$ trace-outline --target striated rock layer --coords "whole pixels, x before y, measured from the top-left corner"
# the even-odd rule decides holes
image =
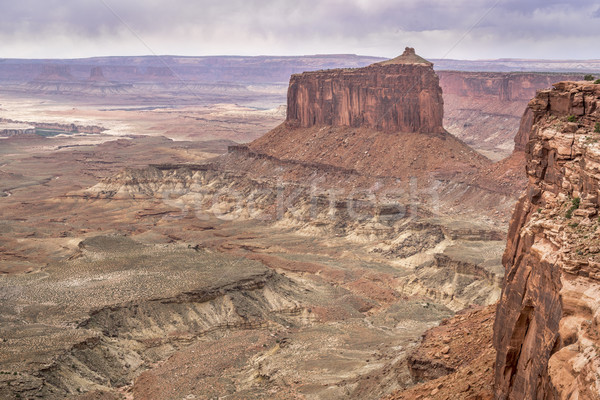
[[[305,128],[317,125],[364,127],[369,127],[387,131],[437,133],[443,132],[443,106],[442,93],[437,76],[433,70],[433,64],[417,56],[412,48],[407,48],[401,57],[357,69],[339,69],[304,73],[292,75],[288,92],[287,121]]]
[[[540,91],[530,103],[522,127],[532,124],[528,137],[524,133],[517,142],[526,147],[528,185],[526,193],[517,204],[509,231],[507,247],[503,259],[506,270],[502,297],[498,305],[494,333],[494,345],[497,351],[495,371],[495,395],[497,399],[600,399],[600,246],[600,221],[598,217],[600,180],[600,85],[578,82],[560,82],[551,90]]]

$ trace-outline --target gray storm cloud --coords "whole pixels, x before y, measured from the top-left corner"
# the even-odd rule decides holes
[[[241,0],[204,1],[158,0],[22,0],[18,2],[2,0],[0,16],[0,38],[6,45],[0,48],[0,57],[20,56],[12,53],[43,54],[54,51],[57,57],[87,55],[94,52],[133,54],[147,53],[154,47],[160,52],[184,54],[295,54],[319,52],[355,52],[394,56],[403,42],[425,46],[424,55],[439,58],[447,48],[457,48],[457,55],[468,58],[481,58],[476,52],[486,51],[485,58],[496,49],[499,57],[511,56],[511,40],[515,57],[523,57],[525,52],[540,57],[556,58],[550,53],[551,41],[561,44],[570,38],[577,44],[570,51],[584,58],[594,57],[593,49],[585,50],[600,34],[600,25],[597,20],[600,14],[597,1],[521,0],[420,0],[391,1],[387,0],[297,0],[293,1]],[[457,46],[461,40],[465,46]]]

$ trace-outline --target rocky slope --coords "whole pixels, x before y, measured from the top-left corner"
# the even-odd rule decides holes
[[[403,391],[394,393],[385,399],[390,400],[445,400],[449,399],[474,400],[491,400],[493,396],[493,371],[495,352],[491,344],[491,337],[493,332],[494,306],[470,309],[458,313],[452,318],[442,321],[441,325],[426,332],[420,345],[409,357],[409,369],[417,384]]]
[[[408,132],[437,133],[442,132],[443,101],[438,79],[432,68],[433,64],[417,56],[413,48],[406,48],[405,52],[395,59],[358,69],[342,69],[312,72],[307,72],[297,75],[292,75],[288,92],[287,121],[305,128],[316,125],[366,127],[393,132]]]
[[[509,229],[508,244],[503,259],[506,270],[503,293],[498,306],[494,332],[494,345],[497,351],[495,374],[495,394],[497,399],[600,399],[600,363],[598,327],[600,312],[600,250],[598,236],[600,225],[598,217],[600,178],[600,86],[582,82],[561,82],[551,90],[540,91],[528,105],[532,126],[526,146],[528,183],[526,194],[519,200]]]

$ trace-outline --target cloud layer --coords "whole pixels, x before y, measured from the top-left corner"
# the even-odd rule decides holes
[[[177,54],[186,55],[227,54],[253,55],[264,54],[290,55],[322,53],[353,53],[393,57],[407,45],[414,46],[424,56],[431,58],[576,58],[581,59],[598,58],[597,39],[600,35],[600,8],[596,0],[581,0],[577,2],[558,0],[280,0],[223,0],[219,1],[153,0],[1,0],[0,22],[0,57],[81,57],[99,55]]]

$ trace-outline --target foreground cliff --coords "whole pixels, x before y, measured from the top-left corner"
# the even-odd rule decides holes
[[[497,399],[600,399],[600,338],[598,334],[600,318],[600,242],[598,238],[600,220],[598,216],[600,179],[600,86],[586,83],[561,82],[552,90],[540,91],[529,105],[532,126],[526,146],[528,185],[526,193],[517,204],[510,227],[507,247],[503,260],[506,270],[503,293],[498,306],[494,332],[494,345],[497,351],[495,371],[495,394]]]

